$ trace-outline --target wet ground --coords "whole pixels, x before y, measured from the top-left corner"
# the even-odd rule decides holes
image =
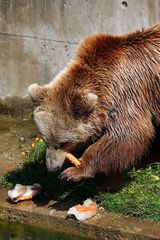
[[[22,162],[24,157],[21,152],[23,152],[29,148],[33,140],[32,138],[36,136],[38,133],[37,129],[33,121],[34,120],[25,120],[19,119],[5,118],[1,117],[0,120],[0,176],[4,175],[6,172],[15,168]]]
[[[160,239],[160,224],[154,223],[138,219],[122,217],[106,213],[104,210],[99,210],[97,215],[94,218],[81,223],[77,221],[66,219],[67,211],[69,206],[63,202],[48,201],[42,205],[38,200],[22,202],[12,205],[7,196],[7,188],[0,188],[0,219],[24,223],[40,227],[42,226],[51,230],[65,231],[65,232],[78,234],[84,236],[90,236],[99,239],[140,239],[148,240],[153,239]],[[5,118],[0,118],[0,177],[8,171],[18,167],[24,159],[22,152],[30,148],[34,138],[39,134],[33,121],[29,120],[21,120]]]

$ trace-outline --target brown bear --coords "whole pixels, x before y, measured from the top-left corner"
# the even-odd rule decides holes
[[[65,152],[66,148],[70,149],[80,143],[86,143],[86,146],[90,145],[84,152],[81,158],[81,164],[79,168],[71,167],[62,172],[61,177],[69,180],[78,181],[84,178],[93,177],[98,173],[102,172],[108,174],[118,171],[122,171],[134,165],[136,161],[139,161],[144,153],[148,150],[155,135],[154,124],[159,125],[160,121],[160,24],[145,30],[129,33],[119,36],[104,34],[93,35],[88,37],[80,44],[75,57],[59,75],[50,83],[42,87],[32,83],[28,90],[29,94],[35,105],[34,118],[48,146],[46,157],[48,169],[54,170],[61,166],[65,159]]]

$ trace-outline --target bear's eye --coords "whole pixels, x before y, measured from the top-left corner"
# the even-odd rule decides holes
[[[69,144],[67,142],[64,142],[60,143],[60,148],[64,148]]]
[[[74,109],[76,112],[79,112],[79,114],[82,114],[83,110],[84,109],[80,106],[75,106]]]

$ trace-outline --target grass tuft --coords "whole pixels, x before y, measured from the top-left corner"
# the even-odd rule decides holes
[[[156,221],[160,221],[160,164],[156,164],[147,168],[139,170],[132,170],[129,174],[129,181],[119,192],[115,193],[100,193],[96,198],[107,211],[125,215],[140,217]]]

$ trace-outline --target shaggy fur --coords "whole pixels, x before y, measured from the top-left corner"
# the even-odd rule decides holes
[[[75,145],[80,142],[90,142],[91,145],[87,148],[82,157],[82,163],[80,168],[69,168],[62,173],[62,178],[64,177],[77,181],[83,178],[89,177],[93,177],[96,173],[103,172],[107,174],[117,171],[122,171],[132,166],[147,150],[155,135],[153,121],[159,126],[160,120],[160,24],[156,26],[140,31],[119,36],[104,34],[90,36],[83,41],[78,48],[76,57],[56,78],[53,82],[43,87],[35,85],[30,86],[29,93],[34,102],[38,105],[35,110],[35,120],[48,144],[53,146],[54,150],[71,143]]]

